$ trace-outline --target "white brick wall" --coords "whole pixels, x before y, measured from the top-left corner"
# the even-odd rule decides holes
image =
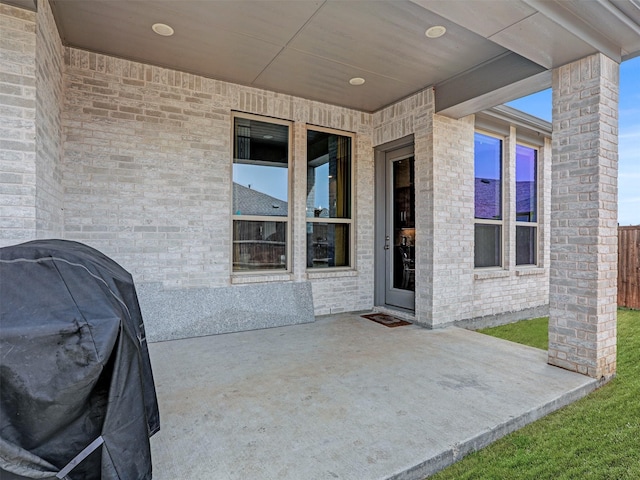
[[[62,220],[61,137],[62,70],[63,66],[62,47],[48,2],[41,2],[37,14],[0,3],[0,50],[1,54],[0,71],[0,245],[8,245],[37,238],[62,237]]]
[[[434,174],[433,201],[434,205],[433,274],[433,308],[432,319],[433,325],[444,324],[476,316],[473,293],[474,283],[473,271],[474,241],[474,117],[471,116],[456,120],[435,114],[433,134],[433,166]]]
[[[0,247],[34,239],[36,226],[36,145],[35,140],[36,92],[35,88],[36,50],[35,14],[27,11],[4,4],[0,4],[0,75]]]
[[[227,85],[185,74],[68,48],[66,56],[68,64],[65,76],[64,144],[65,238],[83,241],[113,257],[132,273],[137,282],[161,282],[167,287],[220,286],[229,284],[231,164],[229,151],[231,140],[230,110],[221,105],[220,97],[227,99]]]
[[[311,275],[317,314],[371,308],[373,300],[373,270],[371,265],[373,208],[373,154],[370,144],[370,115],[265,91],[243,87],[187,74],[68,48],[64,115],[65,137],[65,237],[88,243],[110,255],[131,271],[138,282],[159,282],[170,288],[227,286],[233,281],[230,269],[231,114],[234,110],[293,121],[294,181],[292,200],[294,257],[292,274],[234,279],[233,283],[306,279],[306,221],[305,217],[306,143],[306,125],[311,124],[357,133],[354,172],[356,176],[356,272],[315,273]]]

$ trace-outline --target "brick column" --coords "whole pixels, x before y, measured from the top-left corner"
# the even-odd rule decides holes
[[[306,124],[301,121],[296,121],[293,125],[293,160],[290,166],[294,174],[294,190],[289,192],[289,204],[293,207],[291,212],[292,230],[292,257],[290,267],[294,276],[295,281],[302,281],[306,280],[307,243],[306,224],[306,208],[295,208],[295,205],[303,205],[307,206],[307,198],[305,185],[308,180],[307,163],[307,135]]]
[[[617,229],[617,134],[619,65],[602,54],[596,54],[553,70],[553,148],[552,171],[549,351],[549,363],[596,378],[611,378],[616,372]]]

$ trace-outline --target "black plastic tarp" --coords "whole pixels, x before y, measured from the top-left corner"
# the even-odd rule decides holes
[[[159,414],[141,313],[131,275],[111,259],[94,249],[79,243],[60,240],[40,240],[0,249],[0,478],[49,478],[123,480],[152,479],[149,437],[159,430]]]

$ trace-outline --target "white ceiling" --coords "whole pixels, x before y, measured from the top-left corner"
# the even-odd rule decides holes
[[[127,0],[50,0],[64,44],[80,48],[199,74],[204,76],[372,112],[428,86],[436,85],[437,109],[457,117],[550,86],[549,69],[600,51],[618,61],[640,54],[640,2],[636,0],[325,0]],[[152,32],[151,25],[160,22],[172,25],[176,34],[170,37],[161,37]],[[433,25],[444,25],[448,32],[438,40],[425,37],[425,30]],[[356,88],[347,82],[353,76],[367,79],[365,84]],[[12,0],[24,4],[30,0]]]

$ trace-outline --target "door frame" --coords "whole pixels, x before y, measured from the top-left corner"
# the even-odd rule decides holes
[[[374,305],[400,310],[412,312],[415,310],[407,310],[399,307],[386,304],[386,300],[385,283],[387,274],[385,260],[385,251],[383,247],[385,243],[385,237],[386,217],[387,213],[386,206],[386,191],[388,178],[385,174],[386,170],[386,154],[391,151],[410,146],[414,147],[414,134],[375,147],[374,156],[375,194],[374,193],[375,204],[374,237]]]

